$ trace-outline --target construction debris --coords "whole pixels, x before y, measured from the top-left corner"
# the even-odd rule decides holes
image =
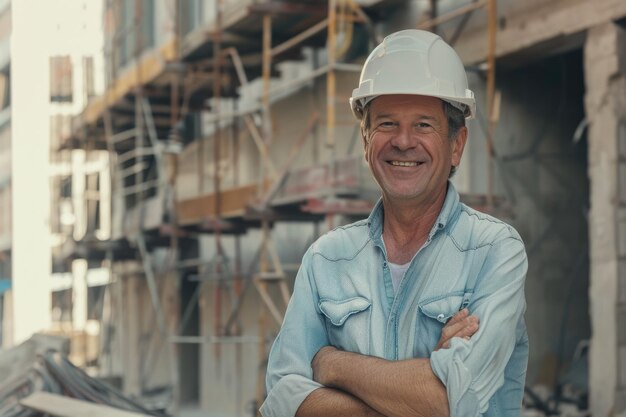
[[[127,397],[110,385],[89,376],[70,362],[65,355],[53,350],[49,350],[38,355],[30,365],[25,365],[25,360],[20,362],[20,372],[13,371],[11,377],[4,379],[0,385],[0,417],[33,417],[44,415],[67,416],[113,416],[118,417],[145,416],[168,417],[161,406],[149,407]],[[7,358],[15,358],[15,353],[11,351],[0,353],[0,363],[7,363]],[[27,352],[34,343],[30,340],[16,348]]]
[[[65,355],[69,354],[70,345],[68,337],[56,336],[38,333],[33,336],[19,345],[7,350],[0,350],[0,374],[2,378],[1,384],[11,380],[23,372],[23,370],[31,366],[36,360],[38,356],[48,351],[56,351]]]

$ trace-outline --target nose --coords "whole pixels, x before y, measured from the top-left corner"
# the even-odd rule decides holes
[[[417,145],[417,139],[413,135],[412,129],[410,125],[399,125],[395,133],[391,139],[391,145],[401,151],[404,151],[414,147]]]

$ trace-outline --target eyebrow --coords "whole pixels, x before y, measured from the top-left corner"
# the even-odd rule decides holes
[[[420,115],[416,117],[420,120],[425,120],[429,121],[438,122],[437,118],[433,116],[424,115]],[[376,115],[371,119],[376,120],[380,118],[393,118],[395,114],[389,113],[383,113]]]

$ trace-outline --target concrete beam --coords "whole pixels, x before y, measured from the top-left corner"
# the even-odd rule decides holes
[[[529,2],[525,9],[512,11],[510,15],[499,16],[500,23],[496,40],[496,57],[502,57],[521,52],[536,45],[583,32],[592,27],[608,22],[614,21],[626,16],[626,2],[622,0],[553,0],[541,3]],[[485,61],[487,57],[487,29],[485,24],[481,27],[463,34],[455,45],[456,49],[465,63],[469,65]]]

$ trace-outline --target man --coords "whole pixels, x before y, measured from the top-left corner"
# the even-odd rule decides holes
[[[528,341],[523,316],[525,310],[524,285],[527,263],[524,245],[516,231],[505,223],[463,205],[449,178],[459,164],[467,138],[465,119],[475,115],[475,102],[462,63],[452,48],[432,33],[410,29],[387,36],[365,62],[360,81],[351,98],[352,111],[360,121],[366,160],[383,194],[368,219],[332,231],[315,242],[304,256],[283,325],[270,353],[267,378],[268,396],[260,411],[266,417],[349,416],[520,416],[528,353]]]

